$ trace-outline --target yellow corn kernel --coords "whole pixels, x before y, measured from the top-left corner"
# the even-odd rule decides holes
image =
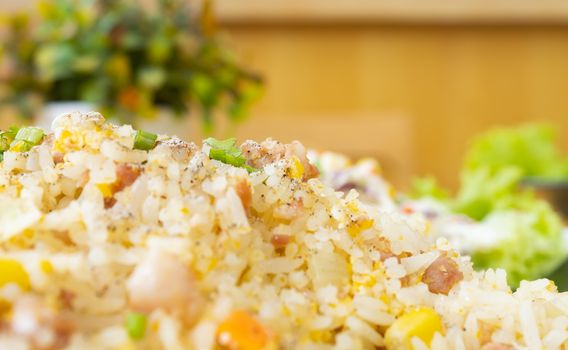
[[[207,270],[210,271],[214,269],[217,265],[218,263],[218,259],[214,258],[212,258],[209,263]]]
[[[111,184],[103,183],[99,183],[101,184],[96,184],[96,186],[103,195],[103,197],[108,198],[112,197],[113,195],[113,191],[112,186]]]
[[[333,335],[331,331],[327,330],[314,330],[309,333],[309,339],[317,343],[330,343],[333,339]]]
[[[238,350],[263,350],[269,347],[271,340],[268,331],[251,315],[245,311],[235,311],[228,316],[219,326],[217,330],[217,342],[223,349]]]
[[[299,180],[302,179],[304,172],[304,168],[301,162],[296,156],[292,156],[292,164],[289,170],[291,178]]]
[[[55,141],[53,146],[53,150],[57,152],[65,153],[67,151],[76,150],[81,149],[84,145],[83,135],[76,133],[75,134],[68,130],[63,130],[60,135]]]
[[[28,145],[25,141],[20,141],[17,141],[12,144],[9,150],[13,152],[25,152],[29,150]]]
[[[40,263],[40,270],[46,274],[51,274],[53,271],[53,265],[47,260],[42,260]]]
[[[0,258],[0,288],[8,284],[13,283],[19,286],[23,290],[28,290],[30,286],[29,276],[21,264],[17,261],[12,259],[6,258]]]
[[[122,246],[126,248],[130,248],[133,247],[133,243],[127,238],[123,238],[120,242]]]
[[[353,278],[352,284],[354,288],[365,287],[371,287],[375,285],[376,283],[376,279],[374,276],[370,275],[359,275],[357,276],[353,276],[352,280]]]
[[[189,215],[190,211],[189,208],[185,207],[184,206],[181,210],[182,214],[187,215]]]
[[[360,213],[360,210],[358,205],[357,202],[354,201],[350,201],[346,203],[346,207],[354,214],[356,214]]]
[[[53,151],[64,153],[66,150],[65,144],[67,139],[71,137],[72,136],[71,132],[67,130],[63,130],[60,135],[55,141],[53,147]]]
[[[361,218],[356,221],[347,227],[347,230],[349,234],[353,237],[357,236],[360,233],[372,227],[374,223],[373,219]]]
[[[432,308],[426,307],[420,307],[404,314],[395,321],[387,330],[385,334],[385,343],[387,350],[414,350],[410,340],[416,336],[426,344],[429,345],[433,337],[436,332],[442,333],[443,327],[440,316]]]
[[[8,242],[18,247],[23,248],[27,248],[33,245],[35,242],[34,240],[35,234],[34,230],[28,229],[26,229],[23,231],[18,235],[11,237]]]
[[[545,288],[549,291],[554,293],[558,292],[558,289],[554,281],[550,280],[546,287]]]

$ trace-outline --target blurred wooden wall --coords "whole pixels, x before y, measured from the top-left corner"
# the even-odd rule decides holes
[[[366,7],[352,2],[311,0],[299,1],[219,0],[217,4],[221,23],[226,30],[226,40],[233,46],[241,61],[257,69],[266,78],[266,91],[250,118],[238,131],[239,137],[275,135],[287,139],[299,138],[312,147],[343,151],[357,157],[366,154],[384,159],[386,171],[400,185],[407,183],[412,174],[431,174],[439,177],[442,183],[455,187],[463,154],[472,136],[492,126],[516,124],[531,121],[546,121],[554,124],[561,135],[563,149],[568,153],[568,8],[565,2],[549,0],[535,1],[425,1],[399,7],[408,2],[366,1]],[[32,0],[22,0],[22,7],[31,4]]]
[[[443,183],[455,188],[462,159],[470,139],[476,134],[494,126],[536,121],[551,122],[559,131],[562,149],[568,153],[568,26],[558,23],[468,23],[464,24],[448,23],[332,23],[328,21],[321,23],[254,22],[230,21],[226,26],[232,43],[243,60],[263,73],[267,82],[266,91],[248,123],[262,130],[263,120],[272,119],[289,122],[308,143],[313,145],[308,135],[322,131],[311,127],[316,119],[324,125],[341,117],[343,129],[325,139],[318,138],[318,147],[349,151],[357,157],[361,154],[352,148],[368,150],[370,146],[382,151],[369,153],[381,157],[385,147],[393,146],[387,153],[389,159],[400,153],[394,173],[396,184],[406,184],[411,174],[433,174]],[[407,119],[408,132],[398,135],[400,125],[390,131],[377,130],[377,135],[390,135],[385,139],[370,137],[369,128],[381,127],[380,118],[392,119],[394,115]],[[370,115],[378,120],[374,123],[358,122],[360,118],[368,119]],[[409,137],[413,139],[394,144],[393,139]],[[402,144],[411,151],[397,149]],[[357,145],[348,149],[345,144]]]

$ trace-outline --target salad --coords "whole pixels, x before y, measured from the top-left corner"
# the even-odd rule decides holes
[[[412,199],[405,202],[404,206],[426,213],[433,219],[434,231],[449,238],[457,248],[471,255],[476,268],[500,267],[508,271],[508,282],[513,286],[518,286],[521,280],[547,276],[560,266],[567,256],[568,246],[561,218],[546,201],[539,199],[531,190],[518,186],[525,177],[538,177],[557,180],[568,177],[568,163],[554,145],[554,133],[551,127],[543,125],[526,125],[516,128],[491,130],[475,139],[466,157],[460,180],[460,187],[455,196],[451,196],[431,178],[417,179],[413,185]],[[561,285],[567,282],[558,281]]]

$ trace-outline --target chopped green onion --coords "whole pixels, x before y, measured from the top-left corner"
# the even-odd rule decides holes
[[[248,173],[251,173],[256,171],[259,170],[246,164],[242,167],[248,171]]]
[[[128,334],[132,339],[137,340],[141,339],[144,337],[146,329],[147,317],[146,315],[139,313],[131,312],[126,315],[125,324]]]
[[[210,147],[216,149],[229,150],[233,148],[236,148],[236,138],[231,138],[224,140],[218,140],[214,138],[210,137],[206,139],[205,138],[204,143],[208,144]]]
[[[218,149],[211,148],[209,153],[209,157],[212,159],[219,160],[217,161],[225,162],[226,160],[226,151]]]
[[[19,129],[14,139],[18,141],[25,141],[29,143],[33,146],[39,144],[43,138],[44,134],[44,132],[42,129],[34,127],[25,127],[20,129]]]
[[[232,154],[228,153],[225,158],[227,164],[228,164],[232,165],[236,167],[240,167],[244,164],[246,160],[245,159],[242,155],[236,156]]]
[[[4,161],[3,160],[3,156],[4,152],[0,152],[0,162]]]
[[[135,135],[134,140],[134,149],[145,150],[147,151],[153,149],[155,146],[157,138],[157,134],[155,134],[148,132],[140,130],[138,130]]]
[[[17,127],[12,126],[6,131],[0,132],[0,152],[6,151],[10,148],[10,144],[12,143],[15,138],[17,133],[18,133],[19,128]]]
[[[9,149],[10,145],[12,141],[11,140],[7,138],[2,135],[0,135],[0,152],[3,152]]]
[[[254,168],[246,165],[246,160],[241,151],[236,145],[236,138],[230,138],[226,140],[218,140],[210,137],[204,140],[204,143],[210,146],[209,157],[212,159],[217,160],[226,164],[232,165],[236,167],[241,167],[245,168],[248,172],[252,172],[258,170]]]
[[[34,145],[24,140],[15,140],[11,143],[10,147],[10,151],[17,152],[27,152],[31,150]]]

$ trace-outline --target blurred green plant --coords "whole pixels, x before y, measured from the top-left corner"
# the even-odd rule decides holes
[[[31,31],[29,17],[24,14],[18,14],[11,16],[1,18],[4,30],[0,44],[0,105],[10,107],[11,111],[17,114],[18,117],[27,118],[33,116],[35,111],[41,107],[42,93],[46,88],[35,77],[33,62],[33,57],[36,50],[36,45],[31,39]]]
[[[160,107],[167,107],[180,116],[185,115],[191,110],[201,115],[207,131],[213,127],[213,113],[217,110],[224,111],[232,121],[238,121],[245,117],[251,105],[259,96],[262,84],[259,77],[238,65],[235,59],[219,40],[210,2],[205,1],[198,16],[192,13],[186,0],[156,0],[147,9],[134,0],[43,0],[38,3],[39,18],[33,31],[26,16],[18,15],[7,19],[7,33],[1,49],[0,102],[15,106],[23,117],[32,117],[40,102],[67,101],[85,101],[95,105],[103,112],[124,122],[136,123],[136,117],[152,117]]]

